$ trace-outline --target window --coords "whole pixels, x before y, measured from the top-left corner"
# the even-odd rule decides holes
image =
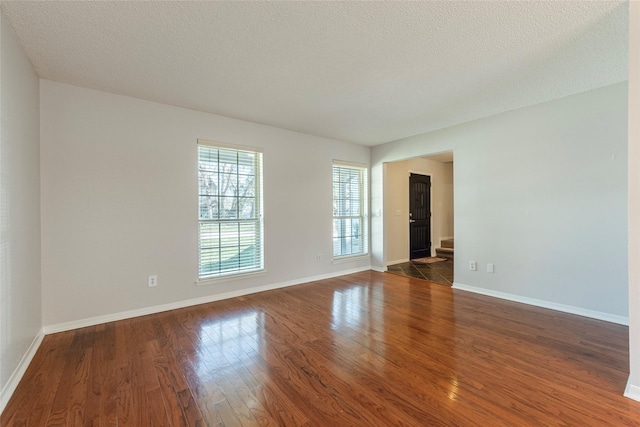
[[[253,149],[228,148],[198,141],[199,224],[199,279],[206,279],[229,275],[263,270],[262,166],[262,153]]]
[[[368,227],[367,216],[368,212],[367,201],[367,169],[363,166],[352,165],[345,163],[334,162],[333,169],[333,256],[336,258],[368,254]]]

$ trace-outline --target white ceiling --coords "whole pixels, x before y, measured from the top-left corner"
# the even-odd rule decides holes
[[[48,79],[367,145],[374,145],[627,80],[628,3],[611,1],[459,2],[188,2],[1,1],[1,7],[40,77]]]

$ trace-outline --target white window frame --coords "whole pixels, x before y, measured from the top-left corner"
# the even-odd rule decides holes
[[[264,231],[262,178],[263,174],[263,152],[261,148],[227,144],[198,139],[197,143],[198,207],[198,271],[196,284],[200,285],[209,282],[235,278],[239,276],[251,275],[264,272]],[[254,179],[254,216],[241,218],[239,212],[235,212],[235,217],[225,218],[203,218],[201,197],[211,196],[215,198],[217,196],[209,194],[203,195],[203,182],[202,163],[200,155],[202,149],[208,148],[226,151],[250,153],[255,155],[255,168]],[[223,232],[221,227],[225,226],[229,229],[235,225],[237,226],[238,268],[223,268],[221,251],[225,246],[222,239]],[[242,233],[255,240],[255,251],[251,265],[242,266]],[[218,251],[218,261],[217,271],[206,271],[204,264],[215,262],[215,254],[216,246]],[[211,242],[207,248],[203,237],[208,231],[210,236],[216,233],[215,229],[217,225],[217,240],[209,238]],[[242,225],[249,225],[256,230],[253,234],[241,231]],[[240,199],[236,189],[235,195],[231,198]],[[226,247],[234,247],[235,243]]]
[[[333,256],[334,261],[345,260],[351,258],[367,256],[369,253],[369,222],[368,199],[369,190],[368,183],[368,166],[363,164],[334,160],[332,166],[332,188],[333,192],[332,201],[333,212],[332,225],[333,232],[332,236]],[[358,201],[360,208],[358,215],[351,212],[345,213],[346,207],[342,206],[343,212],[340,212],[339,201],[338,203],[335,197],[341,193],[336,187],[337,182],[335,181],[336,169],[343,171],[357,171],[359,176],[358,189],[359,194]],[[347,237],[359,239],[358,244],[361,249],[360,251],[353,251],[353,239],[347,245]],[[356,220],[356,224],[359,224],[359,231],[354,234],[352,227],[353,221],[351,220]],[[353,200],[350,195],[342,194],[343,197],[348,197]],[[340,250],[337,250],[336,243],[340,243]],[[351,249],[346,250],[347,246]],[[345,233],[349,233],[348,237]]]

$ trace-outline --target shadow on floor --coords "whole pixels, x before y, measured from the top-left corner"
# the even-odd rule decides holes
[[[454,280],[453,275],[453,259],[446,259],[448,260],[427,264],[409,261],[404,263],[390,265],[387,267],[387,271],[391,273],[398,274],[410,277],[428,280],[434,282],[451,286]]]

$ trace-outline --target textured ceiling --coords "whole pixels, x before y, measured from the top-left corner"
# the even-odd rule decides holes
[[[48,79],[367,145],[374,145],[618,82],[627,80],[628,3],[611,1],[459,2],[187,2],[1,1],[1,7],[40,76]]]

